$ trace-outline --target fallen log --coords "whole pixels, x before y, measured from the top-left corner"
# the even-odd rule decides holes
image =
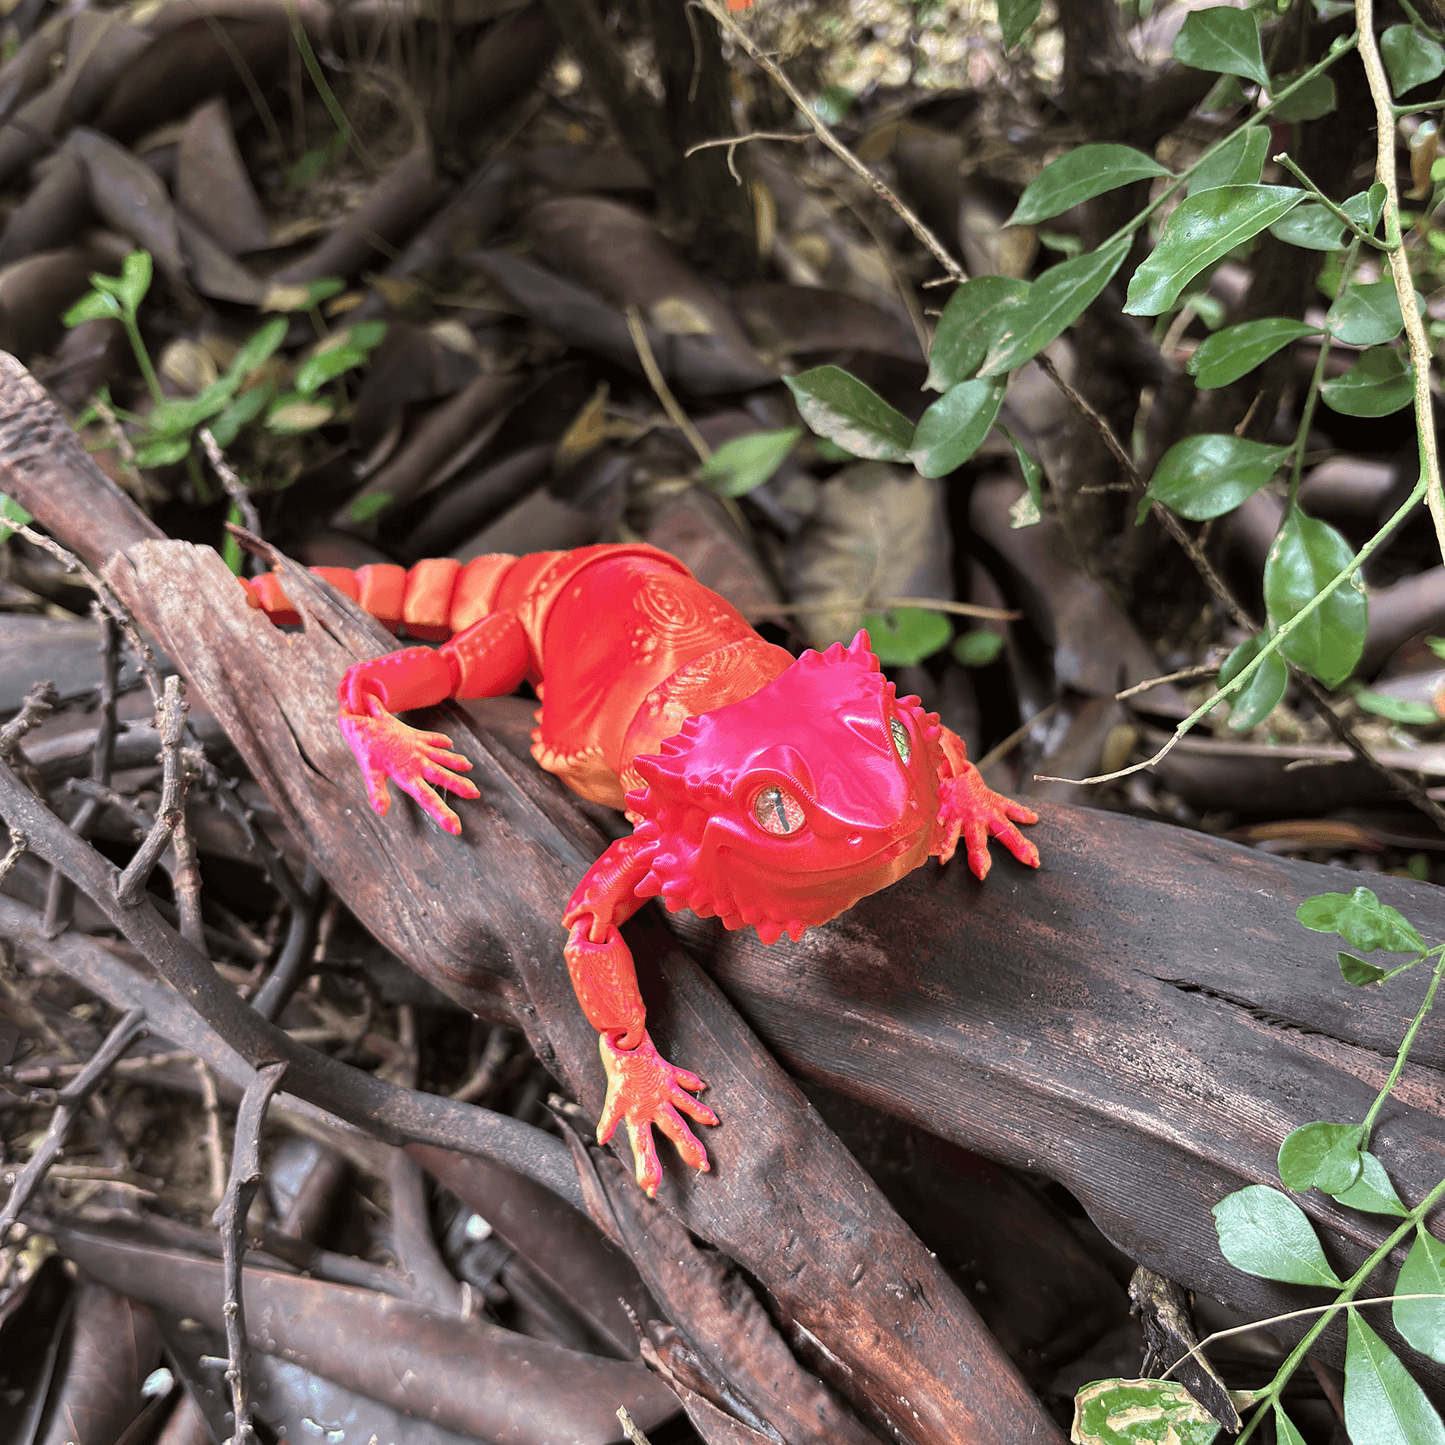
[[[117,531],[89,526],[84,498],[106,483],[28,374],[0,366],[0,486],[96,567],[186,675],[196,695],[213,710],[292,833],[350,908],[385,945],[464,1006],[523,1028],[540,1058],[595,1117],[604,1091],[594,1035],[573,998],[562,952],[561,908],[576,880],[606,844],[568,793],[498,741],[489,751],[453,709],[437,710],[435,722],[455,732],[482,796],[461,842],[432,828],[405,804],[378,819],[333,720],[335,681],[351,662],[390,648],[390,638],[352,604],[289,563],[287,589],[310,620],[302,634],[281,633],[249,605],[215,552],[181,543],[140,541],[121,557],[115,550],[154,530],[122,515]],[[652,1035],[726,1096],[734,1127],[710,1131],[714,1173],[701,1177],[670,1159],[661,1197],[694,1233],[720,1247],[765,1286],[806,1361],[890,1437],[930,1445],[1010,1445],[1017,1440],[1059,1440],[1059,1433],[959,1290],[703,973],[659,926],[636,930],[632,944],[644,971],[667,969],[667,997],[651,1016]]]
[[[1383,989],[1354,990],[1339,978],[1333,940],[1306,932],[1292,918],[1302,897],[1347,886],[1338,870],[1262,855],[1201,835],[1087,810],[1050,807],[1034,833],[1046,863],[1036,876],[1002,861],[981,887],[960,868],[920,870],[794,945],[772,947],[681,914],[667,920],[780,1061],[793,1071],[1069,1186],[1112,1242],[1149,1267],[1257,1318],[1323,1302],[1319,1293],[1237,1273],[1219,1255],[1209,1208],[1234,1188],[1273,1181],[1282,1137],[1311,1118],[1359,1121],[1383,1081],[1426,980],[1410,975]],[[423,829],[405,803],[376,820],[330,721],[330,689],[349,659],[381,646],[366,620],[298,572],[294,584],[321,625],[286,640],[229,593],[225,570],[190,548],[138,547],[110,573],[218,716],[324,874],[381,940],[467,1007],[520,1022],[550,1065],[594,1111],[600,1092],[590,1033],[572,1002],[560,956],[559,905],[602,842],[562,789],[514,752],[523,728],[516,704],[489,704],[472,734],[451,709],[420,723],[449,732],[473,763],[483,799],[468,812],[463,846]],[[720,1030],[720,997],[656,919],[640,915],[630,934],[656,1035],[673,1057],[707,1077],[724,1124],[707,1135],[717,1172],[697,1179],[669,1165],[667,1201],[693,1229],[743,1260],[790,1310],[796,1306],[797,1252],[879,1220],[876,1208],[839,1197],[843,1179],[785,1143],[806,1108],[746,1035]],[[40,427],[15,400],[16,376],[0,371],[0,485],[96,562],[142,533],[103,534],[77,518],[85,484],[59,476],[53,422]],[[1399,1088],[1381,1116],[1372,1145],[1408,1203],[1445,1175],[1445,1049],[1438,1026],[1423,1032]],[[1315,1193],[1301,1198],[1337,1268],[1347,1272],[1382,1235],[1378,1224]],[[1429,941],[1445,937],[1441,890],[1407,880],[1371,878],[1380,897],[1405,911]],[[901,1358],[861,1389],[879,1415],[902,1387]],[[1436,1400],[1445,1400],[1445,1369],[1399,1346]],[[888,1284],[871,1245],[856,1256],[863,1287]],[[857,1301],[844,1272],[825,1286],[829,1311]],[[971,1438],[938,1415],[913,1438]],[[815,1168],[804,1198],[776,1191]],[[1339,1331],[1320,1341],[1325,1358],[1343,1358]],[[814,1253],[806,1273],[844,1264]],[[1445,1238],[1445,1211],[1430,1226]]]

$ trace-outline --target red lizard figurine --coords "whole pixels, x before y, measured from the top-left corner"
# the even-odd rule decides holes
[[[636,831],[611,845],[583,877],[564,914],[566,961],[581,1008],[598,1033],[609,1086],[597,1137],[604,1143],[626,1122],[640,1186],[653,1196],[661,1175],[650,1126],[662,1128],[687,1163],[707,1171],[707,1152],[681,1115],[712,1126],[718,1118],[695,1097],[704,1081],[661,1058],[648,1035],[631,955],[617,928],[651,896],[738,929],[753,924],[765,944],[825,922],[935,856],[947,863],[961,836],[974,874],[986,876],[992,835],[1023,863],[1038,867],[1039,853],[1014,824],[1036,822],[1034,812],[987,789],[956,736],[883,677],[866,636],[797,658],[762,639],[731,605],[696,581],[677,559],[648,545],[598,545],[568,552],[423,561],[408,571],[393,565],[315,570],[389,627],[443,646],[406,648],[350,667],[339,685],[339,726],[360,762],[372,805],[385,815],[391,778],[448,832],[460,833],[460,820],[434,789],[475,799],[466,761],[443,735],[412,729],[393,715],[452,699],[503,695],[528,678],[542,700],[532,754],[584,798],[625,810]],[[273,574],[245,584],[250,602],[279,624],[300,620]]]

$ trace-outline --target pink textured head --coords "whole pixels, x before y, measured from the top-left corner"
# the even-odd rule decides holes
[[[647,787],[627,795],[639,840],[652,844],[651,870],[636,892],[643,897],[661,895],[669,909],[720,917],[728,929],[754,924],[765,943],[824,922],[915,868],[935,849],[943,759],[937,717],[923,712],[916,697],[900,698],[880,671],[865,631],[846,650],[838,643],[822,654],[811,651],[753,696],[692,718],[652,756],[635,759]]]

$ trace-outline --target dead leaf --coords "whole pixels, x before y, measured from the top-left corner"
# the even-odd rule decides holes
[[[923,478],[911,469],[867,461],[852,463],[819,487],[816,507],[788,548],[784,571],[793,603],[807,606],[796,614],[799,630],[819,649],[837,641],[850,642],[861,623],[862,601],[899,596],[953,598],[952,544],[946,516],[943,482]]]
[[[186,285],[186,274],[176,216],[168,192],[154,172],[131,153],[108,136],[84,127],[75,127],[69,142],[86,168],[89,177],[91,198],[96,210],[111,225],[150,252],[158,267],[174,284]]]
[[[218,96],[195,110],[186,123],[177,154],[176,199],[179,207],[206,228],[211,237],[232,256],[268,245],[268,231],[265,217],[237,147],[225,100]]]

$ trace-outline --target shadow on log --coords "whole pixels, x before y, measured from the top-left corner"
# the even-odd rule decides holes
[[[1292,915],[1301,898],[1347,884],[1338,870],[1261,855],[1212,838],[1111,815],[1056,806],[1032,832],[1045,858],[1037,875],[1002,860],[982,887],[960,867],[922,869],[796,944],[774,945],[679,914],[667,921],[786,1067],[978,1150],[1065,1182],[1115,1244],[1148,1266],[1258,1318],[1322,1302],[1320,1293],[1243,1276],[1220,1258],[1209,1208],[1233,1188],[1275,1181],[1275,1152],[1286,1133],[1313,1118],[1360,1119],[1381,1084],[1426,980],[1409,975],[1384,990],[1353,990],[1339,978],[1332,940],[1300,929]],[[218,716],[316,864],[378,938],[466,1006],[522,1025],[547,1063],[594,1113],[602,1092],[593,1036],[572,999],[561,955],[560,906],[603,842],[560,786],[514,752],[526,725],[514,700],[484,706],[475,733],[449,708],[418,722],[451,733],[483,795],[465,808],[461,844],[430,829],[404,799],[384,821],[370,812],[354,765],[331,721],[334,683],[349,662],[391,644],[349,604],[292,568],[286,590],[315,618],[304,635],[283,636],[247,607],[223,566],[202,548],[137,546],[108,573]],[[810,1354],[819,1370],[915,1440],[1052,1438],[1053,1430],[1004,1371],[966,1303],[906,1231],[650,909],[628,928],[655,1036],[668,1056],[704,1075],[724,1124],[706,1135],[717,1172],[696,1178],[670,1160],[662,1196],[690,1227],[743,1262],[835,1360]],[[91,489],[106,486],[27,375],[13,365],[0,371],[0,485],[94,563],[154,532],[89,525]],[[1445,1175],[1445,1051],[1437,1025],[1425,1031],[1372,1144],[1408,1203]],[[1315,1193],[1300,1199],[1342,1273],[1383,1236],[1378,1224]],[[1370,884],[1432,939],[1445,938],[1445,897],[1428,885],[1375,877]],[[1436,1401],[1445,1400],[1445,1369],[1399,1346]],[[1341,1331],[1320,1341],[1324,1358],[1343,1358]]]

